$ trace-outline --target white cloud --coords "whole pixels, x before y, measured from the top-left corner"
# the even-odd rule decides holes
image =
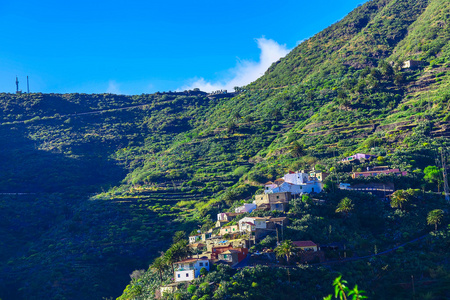
[[[110,80],[108,84],[108,87],[106,91],[107,93],[116,94],[121,94],[120,89],[119,91],[120,84],[119,84],[115,81],[114,80]]]
[[[289,53],[290,49],[287,49],[286,45],[279,45],[276,41],[262,37],[255,40],[257,41],[258,47],[261,51],[258,63],[257,62],[246,60],[238,61],[236,66],[228,71],[227,78],[220,79],[216,81],[208,81],[203,78],[199,78],[192,79],[190,83],[179,89],[182,90],[187,90],[195,88],[198,88],[203,91],[212,92],[210,91],[225,89],[231,92],[235,86],[244,86],[254,81],[263,75],[268,68],[275,62]]]

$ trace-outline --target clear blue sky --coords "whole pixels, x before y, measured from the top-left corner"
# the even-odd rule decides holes
[[[235,78],[234,84],[251,77],[244,72],[260,72],[269,61],[295,47],[297,43],[311,36],[340,19],[364,1],[360,0],[332,1],[326,0],[308,1],[302,0],[270,1],[222,0],[210,1],[199,0],[187,1],[113,1],[94,0],[60,1],[28,1],[0,0],[0,92],[15,92],[15,75],[19,77],[21,90],[26,91],[26,76],[30,75],[30,92],[57,93],[75,92],[84,93],[95,93],[112,92],[127,94],[137,94],[180,89],[196,86],[225,87]],[[267,61],[262,66],[260,60]],[[261,57],[261,51],[267,53]]]

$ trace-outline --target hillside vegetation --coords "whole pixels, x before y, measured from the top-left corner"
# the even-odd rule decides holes
[[[174,231],[211,227],[217,213],[250,198],[260,190],[264,182],[278,178],[290,170],[317,168],[334,172],[327,184],[326,209],[299,206],[290,217],[294,224],[287,234],[294,239],[312,239],[322,244],[328,239],[351,241],[352,251],[364,254],[373,252],[374,246],[385,249],[430,231],[424,219],[430,209],[446,207],[438,193],[438,185],[424,176],[426,166],[440,167],[440,152],[449,148],[450,4],[447,0],[372,0],[358,7],[345,18],[305,41],[268,69],[265,75],[231,98],[211,97],[198,91],[129,96],[116,95],[44,94],[0,95],[0,140],[4,146],[0,154],[0,206],[1,234],[0,249],[0,297],[7,299],[95,299],[120,295],[134,269],[144,269],[171,244]],[[336,267],[333,272],[345,272],[349,281],[359,284],[376,298],[384,298],[386,291],[396,292],[395,286],[386,287],[386,282],[400,278],[402,284],[411,275],[427,277],[439,273],[433,284],[441,288],[448,279],[449,267],[443,258],[448,254],[448,233],[442,232],[441,239],[411,250],[408,268],[401,270],[403,255],[390,256],[389,261],[360,262],[354,268]],[[359,183],[348,175],[350,171],[378,164],[401,168],[410,174],[404,178],[374,179],[393,181],[397,189],[420,189],[423,195],[414,194],[407,210],[396,210],[364,194],[348,195],[335,191],[336,181]],[[352,197],[359,206],[351,221],[338,217],[333,212],[338,202],[345,196]],[[353,165],[338,164],[339,159],[357,152],[370,153],[379,156],[379,160]],[[150,270],[140,282],[134,280],[129,287],[145,284],[143,297],[151,297],[158,280]],[[241,289],[231,287],[216,294],[238,299],[249,286],[244,283]],[[228,288],[230,276],[238,277],[250,270],[237,274],[229,270],[221,270],[216,280]],[[310,273],[331,282],[333,273],[319,267]],[[410,69],[402,67],[405,60],[420,60],[419,68]],[[293,274],[297,281],[309,280],[305,270],[295,270]],[[255,272],[255,282],[268,291],[272,282],[262,282]],[[340,229],[331,237],[326,234],[328,226]],[[418,260],[427,260],[427,270],[418,266]],[[325,288],[313,296],[326,295],[329,289]],[[384,237],[397,235],[396,244]],[[397,299],[406,299],[407,293],[399,293]],[[393,273],[385,277],[386,264]],[[214,295],[212,290],[196,296]],[[449,295],[444,289],[435,295]],[[376,217],[369,215],[373,210],[378,212]],[[443,264],[442,269],[435,268],[438,262]],[[362,243],[372,238],[374,244]]]

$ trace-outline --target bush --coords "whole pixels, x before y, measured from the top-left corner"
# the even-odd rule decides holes
[[[190,285],[187,289],[187,291],[191,294],[195,292],[197,288],[195,285]]]

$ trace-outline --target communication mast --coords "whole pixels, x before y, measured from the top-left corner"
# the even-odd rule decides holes
[[[443,177],[444,187],[445,199],[446,201],[450,201],[449,191],[449,187],[447,179],[447,175],[445,159],[444,151],[442,149],[441,152],[442,165],[443,173]]]
[[[27,93],[29,94],[30,93],[29,88],[29,78],[27,75]]]
[[[19,93],[19,83],[17,75],[16,78],[16,93]]]

